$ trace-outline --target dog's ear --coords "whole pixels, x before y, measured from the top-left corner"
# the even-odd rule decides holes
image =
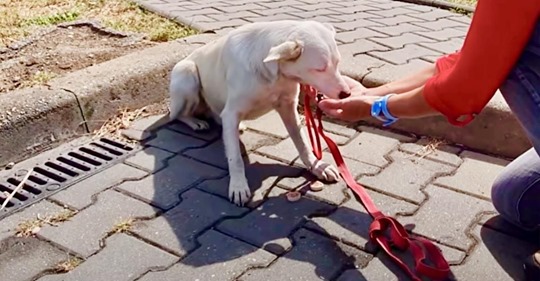
[[[288,41],[279,45],[272,47],[269,51],[268,56],[262,61],[266,62],[283,60],[296,60],[302,54],[303,48],[303,42],[297,40],[294,41]]]
[[[333,25],[329,23],[325,23],[327,22],[323,23],[324,26],[332,32],[334,36],[336,35],[336,31]]]

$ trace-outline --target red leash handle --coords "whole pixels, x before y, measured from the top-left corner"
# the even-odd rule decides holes
[[[312,100],[320,99],[315,89],[306,85],[301,85],[301,90],[304,94],[304,112],[310,141],[313,148],[313,152],[318,159],[322,159],[322,150],[320,136],[324,139],[334,159],[342,177],[347,184],[355,193],[360,199],[363,205],[374,220],[370,226],[369,233],[370,239],[375,241],[388,255],[393,261],[415,281],[421,281],[417,274],[423,275],[435,280],[442,280],[447,278],[450,272],[449,266],[441,252],[431,241],[420,237],[410,237],[404,227],[394,218],[384,215],[376,206],[369,195],[361,185],[357,183],[351,174],[335,142],[325,135],[322,122],[322,111],[317,107],[316,114],[317,124],[311,110],[310,106]],[[397,256],[392,251],[391,243],[396,248],[402,251],[409,250],[414,258],[416,273],[411,271],[409,267]],[[426,259],[431,260],[435,266],[430,266],[425,263]],[[384,235],[388,230],[390,238]]]

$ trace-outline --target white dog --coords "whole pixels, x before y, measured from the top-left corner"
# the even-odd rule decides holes
[[[239,144],[239,128],[243,127],[242,120],[253,120],[274,109],[278,112],[297,150],[304,165],[319,179],[334,182],[340,178],[336,168],[317,159],[311,152],[305,135],[300,128],[297,109],[299,89],[299,82],[311,85],[330,98],[337,98],[349,92],[349,86],[338,70],[340,56],[335,39],[336,30],[330,25],[313,21],[288,21],[263,22],[245,25],[214,41],[196,50],[186,58],[176,64],[171,74],[170,89],[170,118],[180,120],[195,130],[203,130],[209,127],[208,123],[195,117],[202,114],[212,117],[222,126],[222,134],[230,177],[229,188],[229,197],[235,204],[243,205],[252,197],[247,181]]]

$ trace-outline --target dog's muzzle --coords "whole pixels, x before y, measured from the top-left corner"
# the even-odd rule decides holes
[[[343,99],[347,98],[352,94],[344,91],[341,91],[338,96],[340,98],[338,99]]]

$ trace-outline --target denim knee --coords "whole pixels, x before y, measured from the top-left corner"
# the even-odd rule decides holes
[[[497,178],[492,186],[491,196],[494,207],[505,220],[517,226],[526,230],[532,230],[537,228],[540,223],[540,216],[537,210],[540,203],[540,157],[534,148],[532,148],[516,159],[507,166]]]

